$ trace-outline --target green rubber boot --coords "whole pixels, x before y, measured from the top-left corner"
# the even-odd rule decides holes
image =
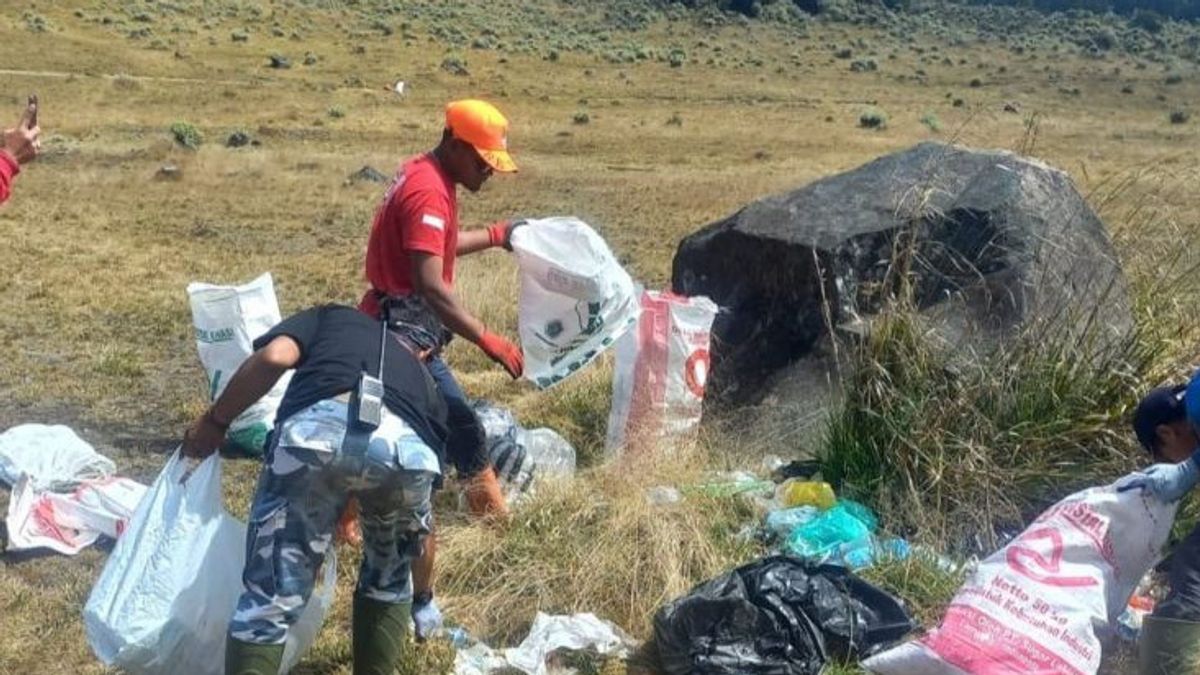
[[[243,642],[227,636],[225,659],[225,675],[278,675],[280,669],[284,648],[284,644],[263,645]]]
[[[1144,617],[1139,640],[1139,675],[1200,675],[1200,622],[1195,622],[1159,617],[1149,615]]]
[[[355,595],[353,601],[352,639],[353,645],[353,675],[394,675],[405,642],[408,638],[411,609],[411,603],[395,604],[381,602]]]

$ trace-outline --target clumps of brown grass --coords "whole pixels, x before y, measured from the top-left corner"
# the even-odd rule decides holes
[[[712,498],[689,495],[682,504],[652,505],[645,490],[660,483],[684,485],[701,481],[701,470],[712,458],[702,447],[679,448],[661,457],[625,458],[588,471],[571,481],[542,485],[531,499],[517,508],[511,522],[488,527],[449,524],[440,533],[438,587],[451,620],[461,620],[473,633],[496,644],[520,641],[537,611],[560,613],[592,612],[643,639],[649,634],[654,611],[663,603],[688,591],[695,584],[750,559],[759,551],[757,545],[738,534],[746,523],[757,517],[751,505],[740,498]]]

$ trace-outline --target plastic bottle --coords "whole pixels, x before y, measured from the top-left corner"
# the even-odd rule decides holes
[[[833,489],[828,483],[824,482],[789,479],[782,484],[779,489],[780,500],[785,508],[791,508],[801,506],[813,506],[823,510],[833,507],[837,502],[837,498]]]
[[[538,472],[548,475],[567,477],[574,475],[576,468],[576,453],[574,448],[569,442],[556,432],[546,427],[526,431],[522,440],[525,446],[529,457],[535,464]]]
[[[820,512],[815,506],[801,506],[793,508],[773,511],[766,516],[765,526],[775,537],[784,540],[798,527],[807,523],[816,518]]]
[[[478,643],[465,628],[455,626],[445,630],[446,637],[456,649],[466,649]]]

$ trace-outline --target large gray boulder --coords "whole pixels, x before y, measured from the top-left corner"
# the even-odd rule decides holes
[[[682,240],[674,259],[672,286],[677,293],[709,296],[724,309],[714,325],[713,367],[708,386],[707,405],[728,408],[761,403],[787,405],[801,416],[818,412],[837,380],[839,345],[869,329],[871,316],[878,312],[899,278],[911,279],[916,306],[946,343],[969,350],[995,344],[1035,322],[1067,333],[1120,336],[1132,326],[1126,283],[1105,228],[1064,172],[1008,152],[975,150],[938,143],[925,143],[785,194],[764,198]]]

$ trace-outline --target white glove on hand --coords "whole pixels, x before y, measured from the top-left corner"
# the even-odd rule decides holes
[[[427,603],[414,602],[412,609],[412,617],[414,624],[415,635],[418,641],[424,641],[437,632],[443,626],[443,616],[432,597]]]
[[[1144,470],[1133,474],[1120,481],[1117,486],[1119,492],[1137,489],[1150,493],[1162,501],[1170,503],[1179,500],[1195,487],[1200,480],[1200,466],[1197,462],[1197,455],[1177,464],[1166,463],[1153,465]]]

